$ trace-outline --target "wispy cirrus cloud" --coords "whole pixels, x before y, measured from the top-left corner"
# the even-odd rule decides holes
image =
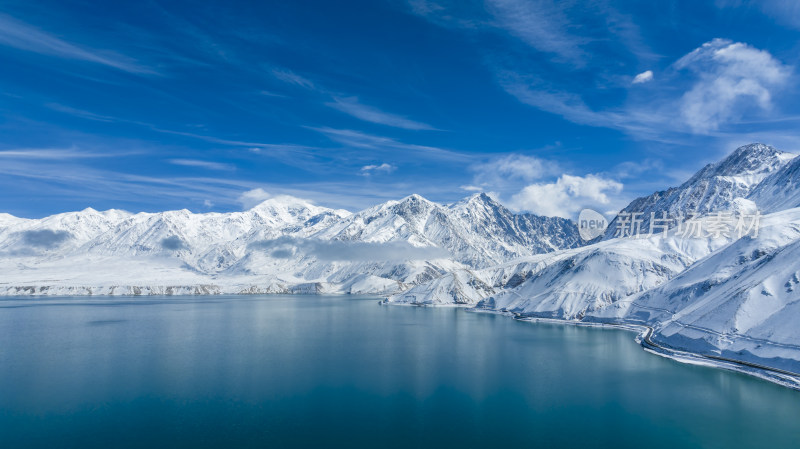
[[[361,167],[360,171],[363,175],[368,176],[376,172],[391,173],[396,170],[397,167],[391,164],[385,162],[380,164],[372,164]]]
[[[588,43],[590,39],[570,32],[571,23],[565,13],[563,6],[553,1],[547,0],[526,1],[522,0],[486,0],[486,7],[493,17],[492,24],[507,31],[528,45],[540,51],[554,54],[567,61],[584,66],[587,55],[582,46]]]
[[[236,167],[234,165],[230,164],[208,161],[193,159],[183,159],[177,158],[175,159],[170,159],[168,160],[171,164],[190,167],[195,167],[208,169],[213,170],[226,171],[230,171],[235,170]]]
[[[639,28],[630,16],[620,13],[608,0],[596,0],[589,2],[581,2],[549,0],[407,0],[411,12],[440,26],[468,31],[491,31],[506,35],[537,51],[552,55],[551,61],[577,68],[599,68],[593,62],[597,52],[589,46],[600,42],[609,43],[613,42],[635,57],[650,59],[656,57],[640,36]]]
[[[97,114],[89,111],[78,109],[65,105],[57,103],[48,103],[44,106],[55,111],[64,113],[72,116],[95,121],[111,123],[121,121],[114,117]]]
[[[370,134],[355,130],[345,129],[339,129],[327,127],[320,128],[309,128],[321,133],[330,139],[343,145],[350,147],[380,151],[393,151],[400,150],[409,153],[413,153],[431,160],[441,160],[458,161],[464,163],[468,162],[474,158],[474,156],[446,149],[430,146],[405,143],[389,137]]]
[[[437,130],[437,128],[425,123],[369,105],[362,103],[358,96],[337,92],[333,89],[329,89],[319,82],[298,74],[291,70],[284,68],[276,68],[271,71],[275,78],[287,84],[304,89],[323,101],[324,105],[358,119],[366,122],[410,130]],[[266,92],[271,96],[276,94]]]
[[[110,153],[86,151],[80,150],[75,146],[70,148],[24,148],[0,150],[0,159],[16,159],[39,160],[62,161],[66,160],[114,157],[129,155],[135,153]]]
[[[80,46],[69,42],[5,14],[0,13],[0,44],[21,50],[66,59],[78,60],[97,64],[135,74],[155,75],[159,73],[152,68],[143,65],[134,59],[109,50],[103,50]]]
[[[294,72],[288,69],[282,68],[276,68],[272,70],[272,75],[277,79],[285,83],[308,90],[315,90],[317,87],[313,81]]]
[[[360,102],[357,97],[334,97],[333,101],[325,103],[328,106],[361,120],[373,123],[399,128],[413,130],[435,130],[435,128],[427,124],[419,122],[366,105]]]
[[[263,142],[248,140],[238,140],[215,136],[163,128],[151,123],[100,114],[85,110],[57,103],[48,103],[45,106],[53,110],[88,120],[110,123],[124,123],[144,127],[154,132],[179,136],[200,140],[211,143],[236,147],[247,147],[251,152],[258,153],[269,151],[290,151],[303,152],[313,149],[313,147],[293,144],[280,144]]]
[[[547,82],[537,75],[532,75],[498,67],[493,67],[497,81],[501,88],[522,103],[550,113],[558,115],[572,122],[591,126],[610,127],[624,126],[628,123],[624,113],[619,111],[595,110],[588,106],[580,94],[566,90],[552,83]]]
[[[287,151],[295,150],[301,152],[311,149],[314,147],[292,144],[280,144],[254,141],[244,140],[236,140],[194,133],[160,128],[153,125],[144,124],[154,131],[162,133],[169,134],[197,139],[212,143],[229,146],[242,147],[246,147],[252,152],[258,152],[274,150]]]
[[[716,0],[716,5],[721,8],[741,8],[745,7],[759,10],[764,14],[775,20],[779,23],[795,28],[800,29],[800,3],[795,0],[756,0],[752,1],[744,0]]]

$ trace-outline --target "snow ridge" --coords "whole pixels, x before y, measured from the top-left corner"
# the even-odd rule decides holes
[[[187,210],[132,214],[121,211],[100,212],[89,209],[29,221],[6,215],[0,217],[0,266],[4,273],[4,294],[66,294],[129,293],[192,292],[194,286],[203,286],[200,291],[227,293],[314,291],[381,294],[400,291],[456,269],[485,267],[534,254],[578,246],[580,242],[575,224],[568,220],[513,213],[486,195],[478,194],[452,205],[437,204],[417,195],[381,204],[355,214],[321,207],[301,199],[285,196],[271,198],[244,212],[195,214]]]

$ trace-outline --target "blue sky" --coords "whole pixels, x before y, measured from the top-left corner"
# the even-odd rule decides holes
[[[436,201],[451,202],[477,191],[490,192],[514,210],[573,217],[582,206],[616,211],[634,197],[681,183],[693,172],[744,144],[758,141],[796,152],[800,111],[796,70],[800,57],[800,7],[795,1],[555,1],[545,0],[427,1],[423,0],[212,2],[99,2],[63,1],[1,1],[0,19],[0,211],[30,218],[89,207],[150,211],[186,208],[196,212],[241,210],[273,195],[289,194],[351,211],[416,192]]]

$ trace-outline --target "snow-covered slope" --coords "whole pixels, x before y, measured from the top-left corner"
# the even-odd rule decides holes
[[[479,255],[471,259],[460,261],[477,268],[491,261],[493,265],[523,256],[546,253],[561,249],[579,247],[581,242],[574,223],[559,217],[543,217],[531,214],[515,214],[481,192],[449,207],[448,214],[455,227],[462,230],[461,241],[457,243],[465,247],[473,247],[478,249]]]
[[[767,215],[758,236],[742,238],[701,260],[672,280],[639,296],[628,305],[623,317],[626,322],[635,323],[640,322],[656,327],[652,339],[661,344],[698,353],[717,355],[769,365],[800,372],[800,249],[800,208]]]
[[[769,213],[796,207],[800,207],[800,157],[793,159],[793,160],[766,178],[753,189],[748,198],[756,203],[762,212]]]
[[[404,292],[393,295],[387,298],[386,302],[397,304],[422,305],[470,305],[494,294],[496,290],[487,279],[482,278],[488,274],[465,269],[453,271],[431,281],[415,286]]]
[[[485,309],[513,312],[520,315],[563,319],[580,319],[590,313],[659,285],[676,276],[693,263],[729,242],[729,239],[689,239],[679,236],[673,231],[666,237],[658,235],[647,238],[610,240],[580,248],[560,251],[526,258],[482,270],[457,272],[388,298],[388,302],[428,304],[468,304]],[[479,285],[479,289],[467,289],[467,285]]]

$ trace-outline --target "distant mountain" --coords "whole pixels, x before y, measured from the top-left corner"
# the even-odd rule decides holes
[[[438,247],[447,251],[455,261],[474,268],[484,267],[504,262],[519,257],[580,246],[580,239],[576,226],[572,221],[561,218],[542,217],[530,214],[514,214],[485,194],[476,194],[457,203],[447,206],[431,202],[418,195],[413,195],[398,201],[391,201],[352,215],[327,228],[315,237],[346,241],[384,242],[406,241],[416,245]]]
[[[744,200],[751,196],[761,182],[771,175],[777,173],[794,159],[796,155],[778,150],[768,145],[756,143],[739,147],[731,155],[719,162],[707,165],[688,180],[679,186],[636,199],[623,209],[620,214],[641,213],[641,228],[644,233],[649,232],[651,213],[655,213],[658,218],[663,213],[673,217],[694,212],[701,214],[716,211],[736,211],[742,208]],[[604,239],[614,238],[618,229],[619,215],[608,226]]]
[[[579,242],[576,225],[568,220],[513,213],[482,193],[452,205],[439,205],[416,195],[382,204],[354,214],[320,207],[303,200],[286,196],[272,198],[244,212],[194,214],[187,210],[132,214],[120,211],[97,212],[91,209],[33,220],[0,216],[0,268],[5,268],[7,293],[41,293],[162,292],[168,286],[175,292],[193,292],[198,284],[210,292],[281,292],[304,291],[362,293],[384,293],[402,290],[460,268],[479,268],[538,253],[578,246]]]

